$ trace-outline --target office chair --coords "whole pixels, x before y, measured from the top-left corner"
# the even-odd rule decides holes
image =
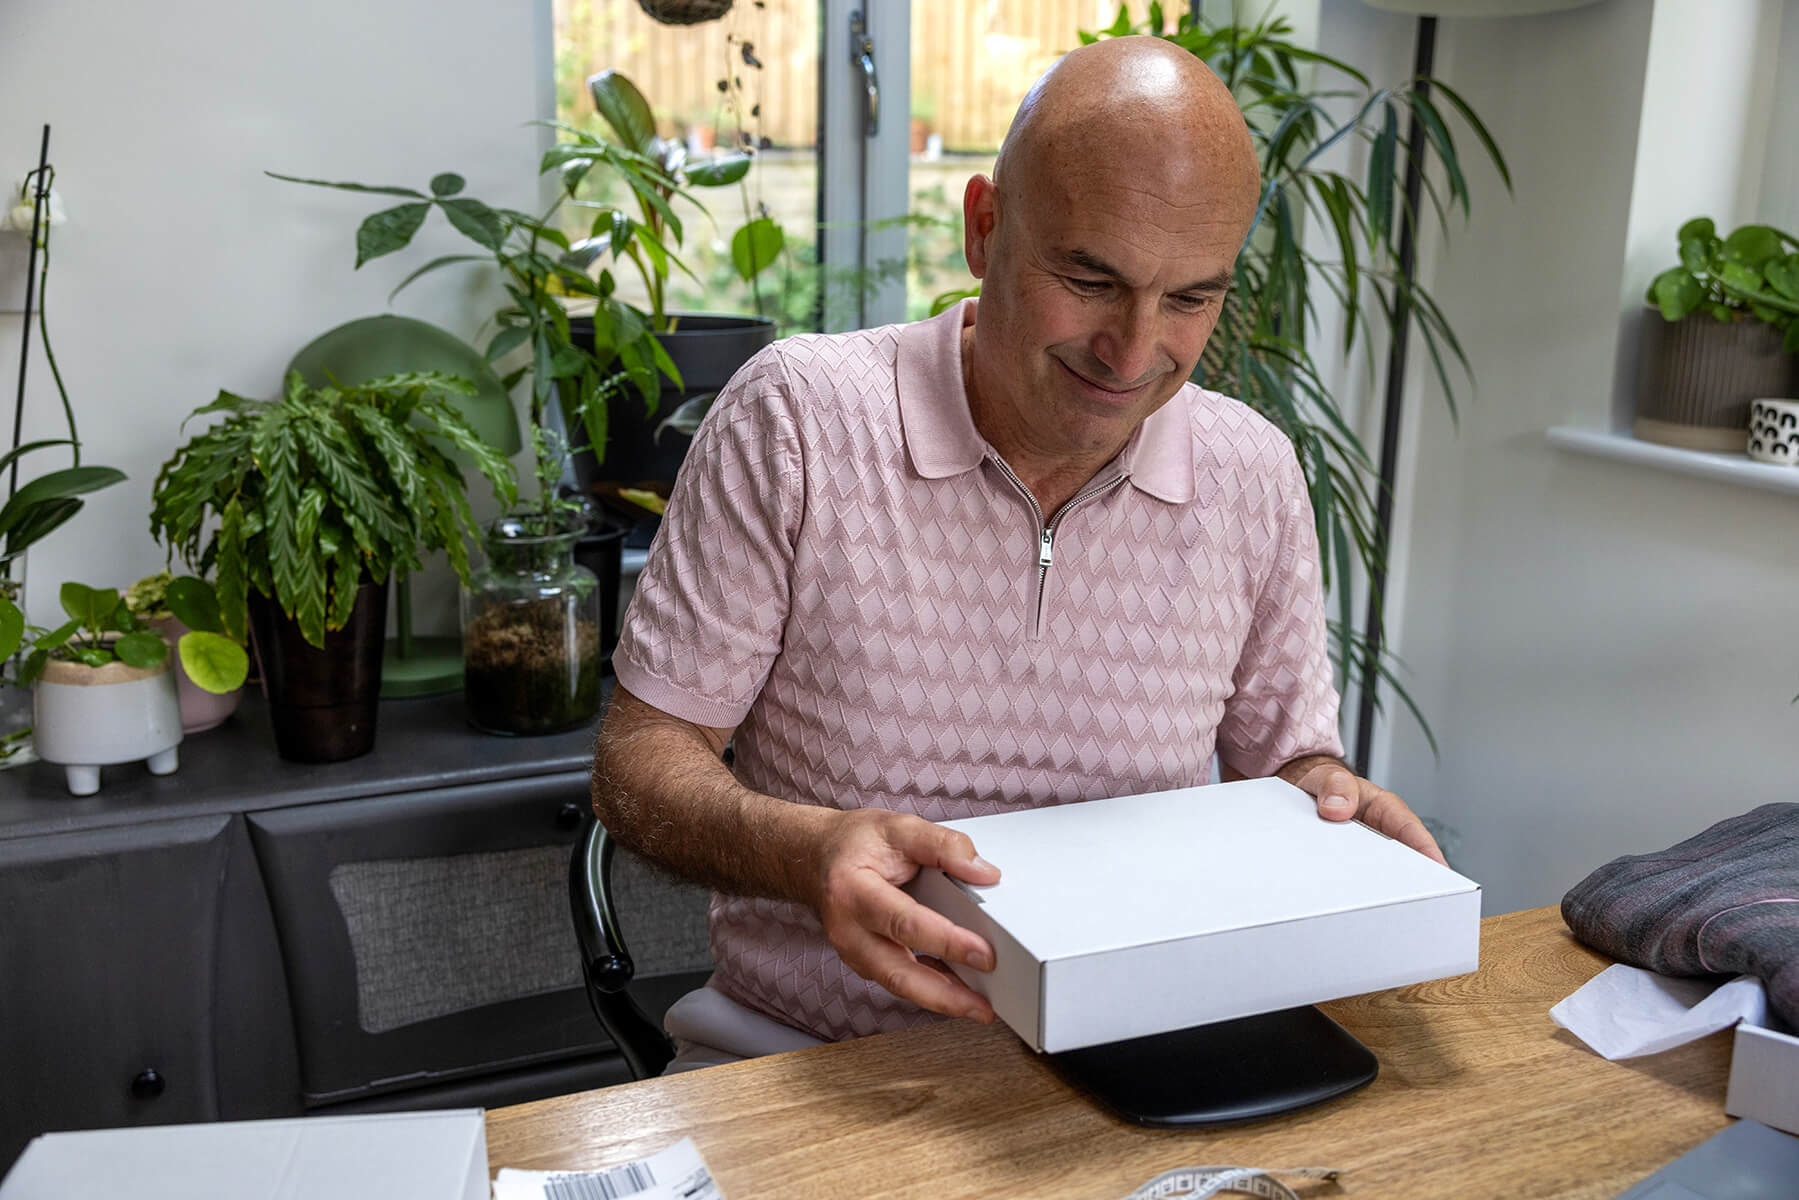
[[[627,991],[636,970],[622,934],[611,894],[611,873],[617,845],[600,823],[590,819],[584,836],[577,841],[570,863],[569,882],[571,908],[587,996],[596,1019],[618,1048],[635,1080],[658,1076],[674,1056],[673,1042]]]

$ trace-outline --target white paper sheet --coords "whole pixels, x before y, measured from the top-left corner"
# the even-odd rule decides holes
[[[534,1171],[505,1168],[498,1172],[493,1184],[493,1200],[725,1200],[692,1139],[685,1139],[648,1158],[594,1171]]]
[[[1721,986],[1702,980],[1672,978],[1620,964],[1606,969],[1549,1011],[1553,1020],[1608,1060],[1656,1054],[1743,1022],[1766,1025],[1768,1011],[1763,983],[1751,976],[1740,976]]]

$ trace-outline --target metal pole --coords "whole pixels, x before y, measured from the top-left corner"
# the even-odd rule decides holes
[[[1403,417],[1405,374],[1412,310],[1408,292],[1415,278],[1416,225],[1421,200],[1425,132],[1415,110],[1409,122],[1404,183],[1405,206],[1401,218],[1397,268],[1403,285],[1396,289],[1382,429],[1374,543],[1378,553],[1369,580],[1368,602],[1363,629],[1365,647],[1353,766],[1364,777],[1369,770],[1378,693],[1378,670],[1383,649],[1383,609],[1399,441]],[[1428,79],[1433,66],[1437,17],[1424,15],[1418,19],[1415,40],[1414,78],[1417,95],[1429,95]]]
[[[43,129],[38,170],[36,176],[36,189],[26,277],[26,290],[20,344],[20,360],[11,447],[14,451],[21,445],[26,382],[31,332],[31,318],[35,301],[36,269],[40,223],[47,220],[48,187],[47,182],[48,152],[51,129],[47,123]],[[15,459],[11,467],[8,490],[9,500],[16,491],[20,463]]]

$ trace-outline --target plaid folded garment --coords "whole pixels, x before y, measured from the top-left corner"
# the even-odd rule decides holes
[[[1752,974],[1765,983],[1771,1008],[1790,1028],[1799,1029],[1799,803],[1775,803],[1723,821],[1692,838],[1658,853],[1621,857],[1596,870],[1566,894],[1561,904],[1564,921],[1580,941],[1620,961],[1666,975]]]

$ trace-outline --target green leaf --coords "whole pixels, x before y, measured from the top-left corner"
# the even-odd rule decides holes
[[[9,532],[22,522],[30,511],[47,501],[58,501],[93,492],[123,481],[127,478],[123,472],[111,467],[90,466],[67,468],[49,472],[21,486],[0,510],[0,535]]]
[[[391,290],[388,296],[390,303],[402,290],[421,277],[447,265],[464,262],[483,262],[488,261],[485,256],[468,254],[441,255],[413,271]]]
[[[1652,284],[1649,295],[1650,300],[1658,306],[1664,319],[1669,322],[1679,321],[1692,312],[1704,297],[1704,289],[1695,276],[1684,268],[1671,268],[1657,277]]]
[[[181,576],[171,580],[166,589],[165,604],[177,619],[191,630],[218,633],[224,630],[219,598],[213,587],[203,580],[193,576]]]
[[[1376,137],[1369,161],[1367,191],[1370,240],[1378,247],[1389,246],[1392,229],[1393,201],[1398,133],[1398,125],[1394,107],[1387,105],[1381,133]]]
[[[1470,198],[1467,184],[1451,137],[1439,114],[1427,96],[1414,90],[1408,97],[1412,108],[1444,168],[1449,180],[1451,198],[1460,201],[1466,217],[1470,211]]]
[[[500,330],[490,342],[484,356],[490,362],[496,361],[521,345],[529,338],[529,328],[522,326],[512,326]]]
[[[264,174],[274,179],[308,185],[362,193],[404,196],[425,199],[424,194],[410,188],[386,186],[374,186],[351,182],[338,182],[291,176],[265,170]]]
[[[1499,147],[1484,124],[1462,96],[1442,80],[1432,78],[1432,88],[1445,97],[1474,132],[1489,156],[1509,192],[1513,191],[1513,184],[1507,163]]]
[[[247,677],[249,661],[244,648],[229,638],[217,632],[195,631],[182,636],[178,642],[179,659],[188,677],[203,690],[217,694],[227,693],[241,687]]]
[[[740,228],[732,238],[731,247],[732,259],[740,277],[749,280],[776,261],[784,243],[783,231],[772,218],[762,217]]]
[[[117,590],[88,587],[79,583],[70,582],[62,585],[59,594],[59,599],[65,612],[85,630],[94,636],[132,627],[133,618]],[[124,621],[118,618],[123,609]]]
[[[462,176],[454,173],[441,173],[433,178],[429,184],[432,195],[440,198],[454,195],[461,192],[465,186],[465,181]]]
[[[76,497],[60,500],[50,500],[33,507],[20,518],[15,526],[5,534],[5,559],[10,560],[61,526],[82,510],[84,502]]]
[[[495,211],[479,200],[467,196],[439,201],[440,205],[451,225],[473,240],[491,250],[499,250],[503,245],[506,235],[505,223]]]
[[[1799,254],[1790,254],[1781,259],[1767,262],[1763,267],[1763,274],[1768,284],[1781,296],[1794,300],[1799,300]]]
[[[0,661],[9,661],[18,650],[22,642],[25,622],[23,613],[9,597],[0,594]]]
[[[222,621],[226,631],[239,641],[247,640],[247,602],[248,586],[243,509],[239,497],[234,495],[222,511],[218,542],[217,589]]]
[[[709,159],[686,163],[685,174],[687,182],[695,186],[708,187],[724,186],[738,182],[746,176],[752,163],[752,156],[744,152],[730,152]]]
[[[655,122],[650,106],[644,96],[628,78],[613,68],[590,77],[587,83],[598,112],[617,138],[626,148],[642,154],[648,153],[655,138]]]
[[[356,268],[373,259],[399,250],[407,246],[422,224],[431,207],[430,203],[411,203],[378,212],[366,218],[358,228]]]
[[[0,471],[4,471],[16,461],[26,455],[37,450],[60,445],[74,445],[69,439],[45,439],[24,444],[0,456]]]
[[[1779,233],[1771,227],[1763,225],[1745,225],[1734,231],[1723,243],[1723,252],[1726,258],[1756,271],[1767,261],[1782,256],[1784,249]]]
[[[119,660],[132,667],[141,669],[153,667],[163,662],[167,653],[167,645],[158,634],[145,631],[137,631],[120,636],[113,644],[113,649]]]
[[[1694,239],[1708,240],[1716,237],[1716,224],[1710,217],[1698,217],[1685,222],[1677,232],[1677,240],[1683,242]]]

